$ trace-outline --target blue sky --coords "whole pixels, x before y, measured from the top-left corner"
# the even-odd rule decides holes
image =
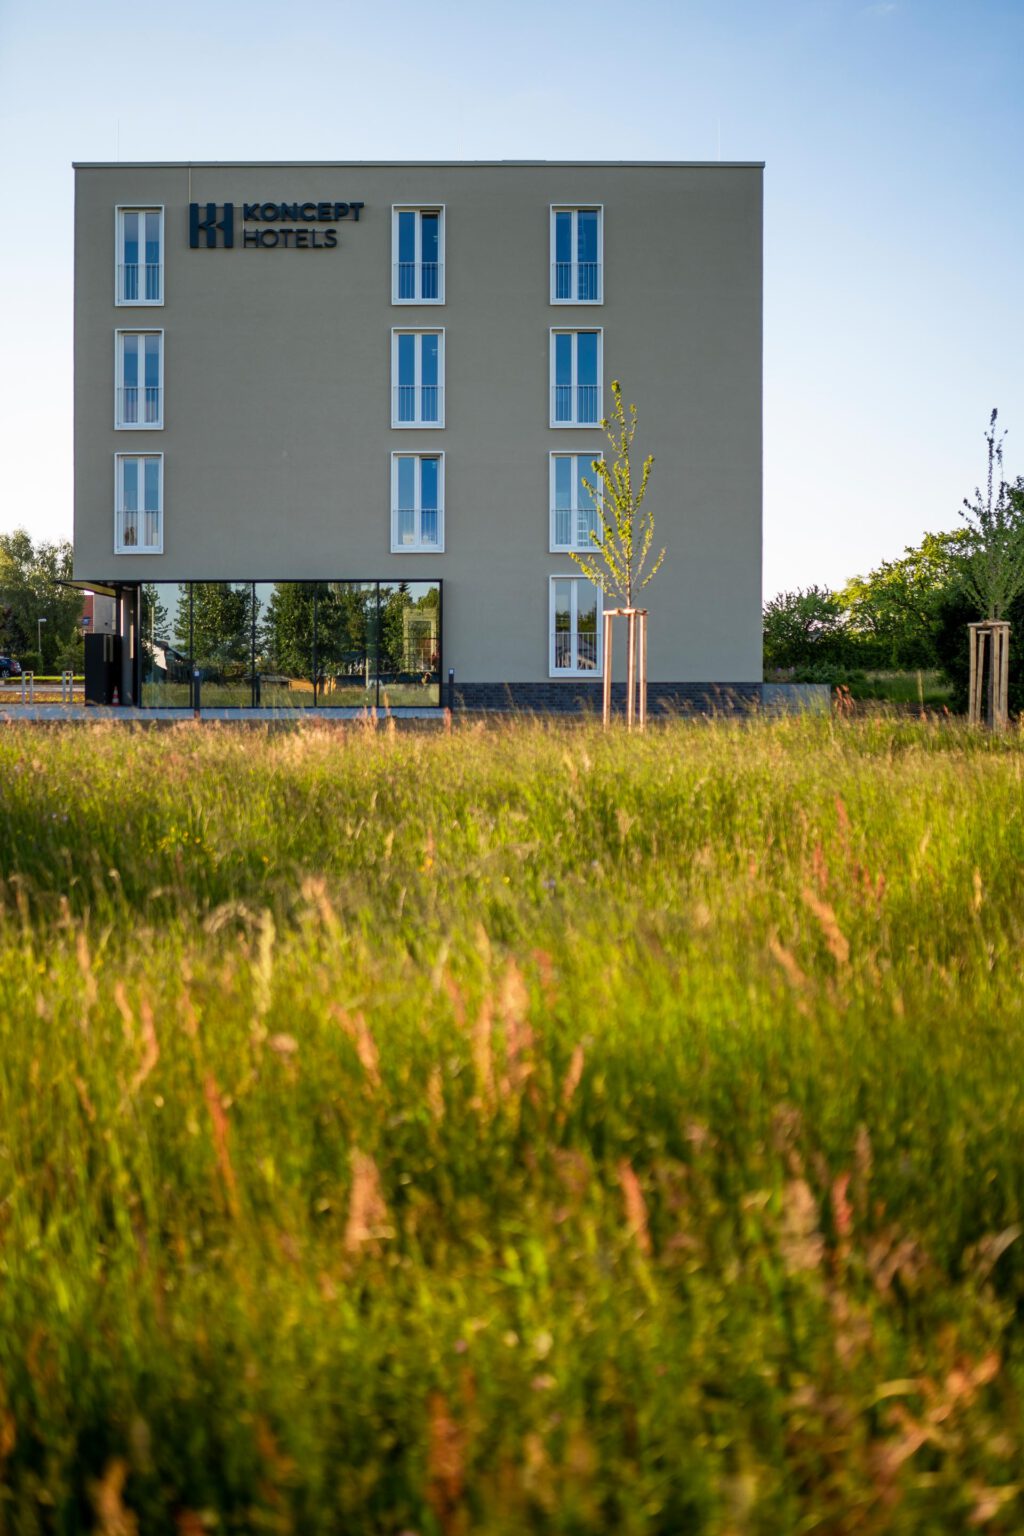
[[[1007,471],[1024,475],[1024,208],[1020,196],[1024,119],[1024,0],[762,0],[611,0],[430,5],[212,0],[132,7],[103,0],[0,0],[0,141],[4,146],[8,230],[1,243],[0,530],[22,525],[40,537],[71,535],[72,159],[648,158],[765,160],[765,591],[843,580],[897,554],[926,530],[956,526],[958,504],[985,472],[983,431],[993,405],[1007,429]]]

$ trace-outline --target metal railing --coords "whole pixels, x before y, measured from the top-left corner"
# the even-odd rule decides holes
[[[598,384],[557,385],[552,386],[552,418],[556,424],[579,425],[595,425],[600,421],[601,388]]]
[[[443,295],[443,263],[422,262],[399,262],[394,264],[394,294],[396,299],[423,302],[439,301]]]
[[[596,512],[593,507],[585,508],[556,507],[551,509],[553,543],[560,548],[591,548],[590,532],[599,533],[599,526]]]
[[[395,542],[405,547],[412,548],[438,545],[441,511],[437,508],[426,508],[418,510],[407,508],[394,508],[393,513],[393,525],[395,529]]]
[[[162,512],[154,510],[119,509],[116,514],[115,545],[117,552],[159,552],[162,542]]]
[[[597,671],[598,639],[596,632],[556,631],[554,638],[554,664],[556,670]]]
[[[117,389],[117,426],[143,426],[158,427],[162,426],[162,391],[159,386],[124,386]]]
[[[601,291],[602,264],[598,262],[557,262],[552,264],[552,293],[555,300],[565,302],[601,302]]]
[[[444,405],[444,388],[438,385],[412,385],[398,384],[393,391],[393,421],[399,424],[438,425],[443,421]]]
[[[121,303],[160,303],[162,296],[162,263],[129,263],[118,265],[118,298]]]

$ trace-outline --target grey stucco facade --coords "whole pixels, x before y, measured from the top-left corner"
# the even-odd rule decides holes
[[[639,409],[638,449],[657,458],[650,494],[666,564],[648,589],[651,683],[750,685],[761,679],[762,169],[756,164],[390,163],[85,165],[76,166],[75,315],[75,575],[119,591],[126,615],[138,583],[348,580],[443,583],[443,663],[467,686],[580,690],[581,672],[563,678],[552,665],[552,577],[580,574],[566,552],[552,549],[552,454],[596,455],[607,446],[597,424],[553,425],[552,331],[599,331],[604,411],[616,377]],[[443,302],[396,303],[395,209],[443,209]],[[395,549],[395,455],[443,456],[443,521],[437,549]],[[395,424],[395,331],[443,334],[443,424]],[[600,210],[600,303],[553,303],[553,210]],[[162,475],[158,554],[119,548],[115,534],[116,456],[159,456]],[[162,210],[160,303],[117,304],[116,271],[124,252],[116,209]],[[160,333],[160,422],[117,427],[117,390],[124,382],[118,333]],[[234,245],[190,243],[189,205],[234,208]],[[302,228],[306,243],[260,245],[260,231]],[[301,210],[299,219],[258,217],[268,205]],[[309,245],[308,234],[329,229],[337,243]]]

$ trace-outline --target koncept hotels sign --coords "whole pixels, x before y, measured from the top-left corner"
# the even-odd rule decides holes
[[[235,248],[236,223],[241,225],[242,248],[261,249],[335,249],[339,243],[336,225],[344,220],[359,221],[364,201],[309,201],[301,203],[254,202],[241,204],[191,203],[189,207],[189,248]]]

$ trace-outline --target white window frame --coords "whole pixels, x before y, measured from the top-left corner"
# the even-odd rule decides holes
[[[582,452],[576,448],[554,450],[549,453],[549,465],[550,551],[555,553],[562,552],[590,550],[594,548],[589,539],[582,543],[578,537],[580,507],[569,508],[570,526],[577,536],[568,542],[560,542],[557,537],[557,514],[561,509],[556,508],[556,460],[567,459],[604,460],[604,454],[600,449],[590,453]],[[594,508],[584,508],[587,513],[593,512],[595,531],[600,539],[601,527]],[[578,501],[579,478],[577,469],[572,478],[573,493]],[[591,472],[590,478],[597,481],[596,490],[603,492],[603,482]],[[603,507],[603,493],[600,498]]]
[[[576,664],[573,668],[559,668],[555,666],[556,646],[555,615],[555,582],[568,581],[574,584],[570,608],[573,625],[571,633],[578,638],[578,602],[577,587],[580,582],[587,581],[590,586],[596,586],[587,577],[565,572],[550,575],[549,581],[549,675],[550,679],[567,678],[600,678],[603,674],[603,594],[600,587],[596,587],[597,596],[595,650],[595,663],[593,667],[579,667],[578,645],[574,645]]]
[[[149,431],[164,430],[164,330],[160,328],[127,327],[115,330],[114,419],[115,431]],[[154,421],[125,421],[124,416],[124,344],[127,337],[154,336],[159,337],[158,404],[158,418]],[[144,383],[136,387],[144,395],[147,387]]]
[[[114,457],[114,555],[162,555],[164,538],[164,456],[162,452],[153,453],[143,452],[117,452]],[[142,461],[148,459],[158,460],[158,477],[159,505],[157,509],[159,534],[158,540],[150,544],[135,543],[127,544],[122,540],[123,494],[123,468],[126,461],[133,460]],[[145,509],[140,509],[136,514],[141,520],[145,515]]]
[[[598,428],[603,417],[603,327],[588,325],[574,326],[558,326],[550,328],[549,380],[550,427],[554,429],[591,430]],[[577,338],[581,334],[597,333],[597,408],[594,420],[580,421],[574,418],[579,402],[578,387],[578,343],[574,344],[572,355],[572,377],[570,386],[572,393],[573,417],[570,421],[556,420],[556,349],[558,336],[567,334]]]
[[[392,283],[392,304],[401,306],[420,305],[432,307],[445,304],[445,229],[446,223],[445,204],[438,202],[396,204],[392,204],[392,244],[391,261]],[[416,235],[416,295],[409,297],[399,297],[399,213],[410,212],[417,214]],[[422,298],[422,217],[423,213],[436,213],[438,217],[438,276],[436,297]]]
[[[604,205],[597,203],[562,203],[550,204],[550,304],[558,306],[592,307],[604,305],[604,263],[603,259]],[[597,236],[597,297],[593,299],[561,298],[557,296],[556,215],[560,213],[569,213],[576,216],[581,212],[596,212],[598,217]],[[578,260],[575,253],[578,249],[578,220],[574,217],[572,229],[572,288],[574,295],[578,288]]]
[[[166,260],[166,225],[164,204],[125,204],[115,206],[115,256],[114,271],[116,307],[163,307],[165,302]],[[125,264],[123,260],[124,215],[130,213],[155,213],[159,215],[160,229],[159,297],[155,299],[141,298],[130,299],[123,297],[122,271]]]
[[[394,450],[391,455],[391,507],[390,516],[391,552],[397,554],[443,554],[445,547],[445,453],[414,450]],[[399,460],[411,457],[417,461],[415,518],[416,522],[416,540],[410,543],[400,542],[398,536],[398,508]],[[438,461],[437,542],[423,543],[422,538],[422,500],[420,464],[424,458]]]
[[[396,429],[413,428],[427,430],[442,429],[445,425],[445,329],[441,327],[403,327],[392,327],[391,363],[392,427]],[[438,336],[438,395],[436,420],[424,420],[422,416],[422,348],[418,343],[415,348],[414,387],[415,414],[412,420],[399,420],[399,390],[398,369],[399,337],[409,335],[419,338],[430,336]]]

